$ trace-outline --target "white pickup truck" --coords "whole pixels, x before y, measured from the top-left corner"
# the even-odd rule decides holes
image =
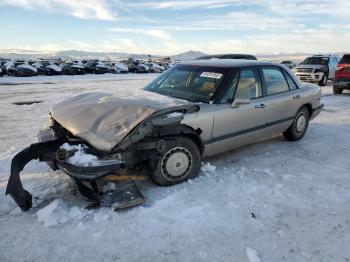
[[[293,71],[295,74],[301,81],[306,82],[318,83],[321,86],[325,86],[328,80],[335,78],[335,73],[338,60],[335,56],[331,55],[313,55],[315,56],[308,57],[300,64],[293,68]]]

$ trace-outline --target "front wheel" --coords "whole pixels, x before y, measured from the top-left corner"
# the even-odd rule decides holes
[[[344,90],[335,86],[333,86],[333,93],[336,94],[341,94],[343,91]]]
[[[162,186],[167,186],[174,185],[195,177],[199,174],[201,162],[201,155],[198,147],[196,143],[191,139],[186,137],[180,136],[175,136],[177,137],[170,138],[166,140],[166,146],[161,156],[157,158],[155,163],[153,163],[152,172],[151,176],[155,183]]]
[[[290,141],[296,141],[302,139],[305,134],[307,130],[309,122],[309,117],[310,117],[308,109],[306,107],[302,107],[298,112],[292,124],[283,134],[286,139]]]

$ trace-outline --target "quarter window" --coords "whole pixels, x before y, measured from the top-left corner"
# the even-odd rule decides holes
[[[249,99],[253,99],[261,96],[262,95],[260,83],[259,83],[257,75],[255,71],[251,69],[245,69],[241,70],[239,81],[237,87],[235,98]]]
[[[271,95],[287,91],[289,90],[289,87],[285,78],[281,71],[279,69],[271,68],[263,68],[262,70],[266,85],[266,93],[267,95]]]
[[[292,91],[293,90],[298,88],[295,82],[290,75],[286,72],[285,71],[285,75],[289,85],[289,87]]]

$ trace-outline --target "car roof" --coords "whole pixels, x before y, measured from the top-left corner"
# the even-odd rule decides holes
[[[271,66],[271,65],[280,67],[280,64],[276,63],[259,61],[260,60],[255,60],[235,59],[210,59],[208,60],[198,60],[187,62],[181,63],[184,65],[206,66],[221,67],[232,67],[253,66],[263,66],[263,65],[267,66]]]

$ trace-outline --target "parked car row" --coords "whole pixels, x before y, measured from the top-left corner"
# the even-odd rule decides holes
[[[14,61],[6,60],[0,61],[0,76],[6,75],[20,77],[42,75],[71,75],[94,74],[98,74],[113,73],[118,74],[131,72],[136,73],[160,73],[173,66],[170,61],[165,63],[161,62],[144,61],[140,60],[129,59],[129,60],[118,62],[120,61],[115,62],[94,60],[84,61],[73,61],[65,62],[61,60],[48,60],[30,61],[18,60]]]

